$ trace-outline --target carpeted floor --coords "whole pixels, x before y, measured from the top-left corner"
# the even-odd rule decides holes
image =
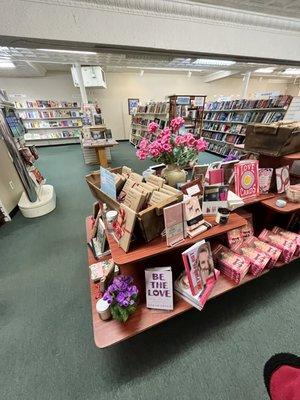
[[[49,215],[33,220],[25,219],[18,213],[11,222],[0,229],[1,315],[0,398],[4,400],[59,400],[140,399],[259,400],[268,398],[264,389],[262,372],[265,361],[276,352],[300,352],[299,295],[299,265],[294,264],[271,273],[208,303],[203,312],[191,311],[118,345],[101,350],[94,346],[92,333],[84,223],[86,215],[90,213],[93,200],[83,177],[92,168],[84,166],[80,146],[41,148],[39,166],[49,182],[54,185],[57,195],[57,209]],[[112,155],[114,166],[125,164],[140,172],[147,165],[133,158],[134,149],[127,143],[121,143]],[[202,154],[201,161],[215,160],[214,155]]]

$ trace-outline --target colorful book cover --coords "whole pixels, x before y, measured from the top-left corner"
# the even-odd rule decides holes
[[[273,172],[273,168],[259,168],[259,190],[261,194],[267,194],[269,191],[271,183]]]
[[[246,198],[255,197],[259,195],[259,188],[258,165],[258,160],[245,160],[240,162],[234,166],[235,178],[235,193],[242,198]]]
[[[145,276],[146,298],[146,304],[147,308],[159,309],[164,310],[173,310],[173,290],[172,271],[172,267],[159,267],[157,268],[149,268],[145,269]]]
[[[270,256],[267,255],[267,254],[260,250],[248,245],[247,243],[243,242],[236,245],[236,246],[232,248],[233,251],[243,256],[250,261],[250,268],[249,270],[252,275],[256,276],[260,274],[267,266],[270,260]]]
[[[290,240],[294,241],[297,245],[297,249],[295,253],[295,256],[300,256],[300,234],[299,234],[285,230],[277,226],[274,226],[272,230],[273,232],[282,236],[289,240]]]
[[[275,172],[276,174],[276,178],[277,192],[279,193],[283,193],[288,189],[290,185],[289,166],[283,166],[285,167],[276,168]]]
[[[281,250],[274,246],[259,239],[254,236],[252,236],[245,240],[245,244],[252,247],[260,250],[267,254],[270,258],[270,260],[267,267],[271,268],[275,265],[279,258],[281,254]]]
[[[259,236],[259,240],[260,239],[280,249],[282,252],[280,259],[284,262],[287,263],[291,261],[297,250],[297,243],[282,236],[266,229],[264,229]]]
[[[221,272],[230,279],[234,281],[236,284],[240,283],[247,273],[250,267],[250,262],[247,258],[232,251],[224,246],[220,244],[213,249],[213,255],[214,259],[217,263]]]
[[[182,257],[189,283],[191,292],[195,296],[200,290],[206,286],[206,282],[209,277],[214,274],[214,265],[210,245],[209,243],[202,240],[189,248],[182,253]]]
[[[175,282],[174,285],[174,292],[184,300],[200,311],[202,310],[206,302],[209,298],[216,283],[220,275],[220,271],[214,268],[214,275],[210,276],[207,280],[206,287],[205,287],[195,295],[192,294],[190,289],[189,282],[187,276],[184,271]]]
[[[224,170],[222,169],[214,169],[209,171],[209,185],[224,185]]]
[[[183,206],[182,202],[163,208],[166,236],[167,246],[173,246],[178,243],[182,241],[185,237],[184,221]]]

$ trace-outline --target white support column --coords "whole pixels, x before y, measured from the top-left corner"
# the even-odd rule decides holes
[[[251,75],[251,71],[250,71],[246,73],[243,79],[243,84],[241,96],[242,99],[247,98],[247,93],[250,79]]]
[[[83,104],[87,104],[88,102],[87,96],[84,84],[83,79],[81,68],[81,66],[79,63],[75,63],[76,72],[78,80],[80,90],[82,101]]]

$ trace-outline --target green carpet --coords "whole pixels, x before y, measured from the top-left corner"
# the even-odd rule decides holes
[[[0,366],[1,370],[0,398],[4,400],[56,400],[143,399],[256,400],[267,399],[262,372],[265,361],[276,352],[299,352],[300,343],[299,308],[299,265],[294,264],[273,272],[208,303],[202,312],[190,311],[125,342],[102,350],[96,348],[93,341],[85,237],[85,217],[90,213],[93,200],[84,179],[85,173],[95,168],[84,166],[79,145],[41,148],[38,165],[50,184],[55,186],[57,197],[57,209],[49,215],[32,220],[23,218],[20,213],[0,229],[0,254],[1,302],[0,306],[1,346]],[[127,143],[122,143],[112,153],[114,166],[125,164],[140,172],[151,163],[141,162],[133,157],[134,148]],[[201,154],[201,161],[216,160],[211,154]]]

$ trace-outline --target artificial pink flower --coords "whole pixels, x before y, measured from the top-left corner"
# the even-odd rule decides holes
[[[166,143],[164,145],[163,143],[163,147],[162,145],[164,151],[168,152],[168,153],[172,152],[172,148],[170,144]]]
[[[196,145],[196,141],[195,137],[191,134],[190,136],[189,134],[186,140],[188,147],[194,147]]]
[[[147,140],[147,139],[144,138],[144,140],[143,138],[139,144],[139,148],[143,150],[147,150],[149,144]]]
[[[137,150],[136,154],[139,159],[141,160],[145,160],[147,157],[147,152],[144,150],[140,149],[138,150]]]
[[[162,133],[161,131],[162,136],[167,135],[171,135],[171,129],[169,127],[165,127],[162,131]]]
[[[161,141],[162,144],[169,143],[171,136],[170,134],[164,134],[166,135],[162,136]]]
[[[174,133],[178,131],[180,127],[184,125],[185,122],[183,118],[181,117],[177,117],[175,118],[171,121],[170,126],[172,129],[172,130]]]
[[[150,122],[148,125],[147,129],[149,133],[156,133],[157,130],[159,126],[158,124],[154,122]]]
[[[201,138],[200,140],[199,138],[196,142],[196,149],[200,152],[205,151],[207,147],[207,142],[205,141]]]

